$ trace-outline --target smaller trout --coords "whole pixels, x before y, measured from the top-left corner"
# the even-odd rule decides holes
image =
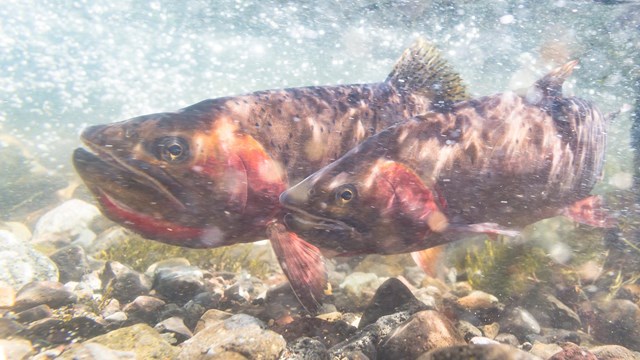
[[[516,236],[518,228],[558,214],[568,215],[577,221],[597,226],[609,226],[609,220],[598,210],[597,198],[588,196],[602,172],[606,135],[605,118],[594,105],[580,98],[562,96],[562,84],[578,62],[573,61],[553,71],[535,83],[525,96],[505,93],[457,103],[446,113],[433,112],[393,126],[371,137],[341,158],[285,192],[280,197],[281,203],[292,212],[285,217],[285,223],[294,231],[316,246],[336,255],[405,253],[425,249],[456,240],[464,233],[475,232]]]

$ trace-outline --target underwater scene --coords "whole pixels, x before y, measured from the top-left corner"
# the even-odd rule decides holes
[[[210,0],[3,1],[0,11],[0,359],[640,359],[640,2],[608,0],[479,1],[427,0],[276,1]]]

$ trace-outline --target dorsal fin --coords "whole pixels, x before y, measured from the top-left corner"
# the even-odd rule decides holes
[[[526,97],[528,102],[532,104],[539,104],[544,99],[551,97],[562,97],[562,87],[564,82],[571,74],[576,65],[578,65],[578,60],[573,60],[553,70],[535,83],[528,91]]]
[[[448,104],[468,99],[466,89],[459,75],[441,56],[437,48],[422,38],[418,38],[412,46],[405,50],[386,80],[396,88],[404,92],[423,94],[434,99],[434,104]]]

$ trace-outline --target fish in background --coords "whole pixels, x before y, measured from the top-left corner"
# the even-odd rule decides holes
[[[260,91],[245,95],[206,100],[177,111],[146,115],[111,124],[91,126],[80,135],[86,147],[76,149],[73,156],[75,168],[96,198],[103,213],[110,219],[147,238],[174,245],[195,248],[212,248],[269,238],[281,266],[300,302],[311,312],[317,311],[327,283],[324,262],[319,250],[285,227],[283,220],[285,213],[277,198],[284,190],[333,161],[370,136],[392,125],[421,113],[443,109],[467,97],[460,78],[440,56],[435,47],[420,39],[405,51],[385,81],[377,83],[333,86],[319,86]]]
[[[315,246],[337,255],[390,254],[418,251],[457,240],[471,233],[517,236],[520,228],[540,220],[558,215],[566,215],[578,222],[600,227],[612,227],[612,221],[601,207],[600,197],[589,195],[602,173],[606,139],[606,119],[593,104],[580,98],[562,96],[562,84],[578,63],[572,61],[542,77],[522,96],[509,92],[460,102],[453,105],[449,111],[428,113],[395,125],[371,137],[339,159],[283,193],[279,200],[291,212],[284,217],[287,226]]]

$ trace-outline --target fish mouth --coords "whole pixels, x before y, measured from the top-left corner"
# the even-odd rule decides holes
[[[297,209],[288,209],[291,211],[284,216],[284,221],[287,227],[293,231],[300,234],[313,242],[313,238],[320,239],[327,237],[351,239],[359,239],[362,237],[360,233],[356,228],[341,221],[311,214],[307,212]]]
[[[149,166],[138,168],[119,159],[86,141],[88,149],[81,147],[74,150],[73,157],[73,163],[76,170],[97,200],[104,214],[112,220],[146,237],[169,243],[179,242],[181,246],[190,246],[181,241],[198,238],[203,229],[183,224],[175,220],[170,220],[170,214],[184,214],[186,208],[185,204],[169,190],[169,186],[176,186],[175,181],[160,173],[161,169],[151,175],[146,171],[152,171],[153,167]]]

